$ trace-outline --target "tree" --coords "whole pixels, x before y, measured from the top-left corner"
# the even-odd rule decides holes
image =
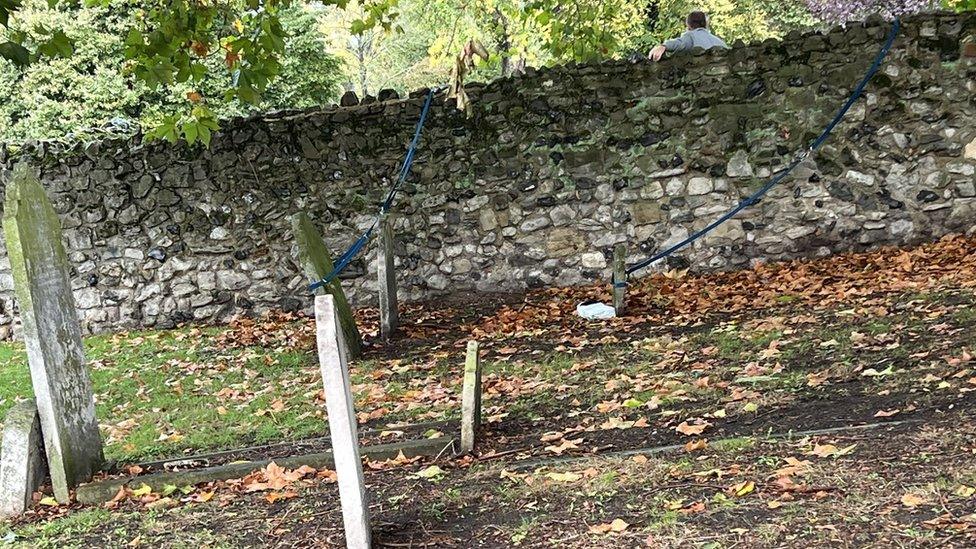
[[[140,7],[136,0],[116,0],[110,5],[67,9],[59,7],[49,8],[45,0],[28,0],[18,13],[20,23],[27,25],[61,29],[75,45],[71,56],[46,59],[20,68],[0,58],[0,93],[5,98],[0,104],[0,140],[51,139],[101,132],[103,128],[131,131],[136,121],[152,129],[168,116],[185,108],[189,95],[199,94],[218,118],[246,114],[255,110],[309,107],[336,99],[341,73],[339,58],[329,54],[316,25],[322,9],[309,6],[294,7],[282,12],[282,25],[287,35],[281,63],[281,77],[270,84],[258,105],[220,101],[224,83],[219,79],[206,79],[195,85],[189,82],[151,88],[125,71],[125,37],[136,22],[133,15]],[[204,61],[213,72],[220,70],[224,61],[215,57]]]
[[[751,40],[780,36],[795,24],[801,24],[806,11],[796,0],[701,0],[693,5],[690,0],[362,0],[321,0],[321,6],[348,11],[330,17],[344,22],[342,51],[349,65],[356,67],[355,84],[364,93],[397,83],[407,86],[446,80],[458,50],[470,39],[478,39],[492,54],[471,75],[475,78],[514,73],[526,64],[538,65],[569,60],[583,61],[624,55],[681,32],[685,13],[700,6],[711,14],[715,29],[727,40]],[[287,32],[283,14],[306,1],[299,0],[83,0],[106,9],[121,3],[133,8],[124,33],[123,50],[128,73],[154,94],[179,101],[177,105],[161,101],[157,126],[147,134],[151,137],[208,141],[220,114],[260,107],[273,82],[286,71]],[[0,43],[0,56],[22,67],[41,58],[71,57],[79,41],[63,25],[31,25],[21,0],[0,0]],[[60,11],[74,10],[79,0],[49,0]]]

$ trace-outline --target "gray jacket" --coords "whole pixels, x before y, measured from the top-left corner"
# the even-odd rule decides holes
[[[689,30],[683,33],[680,37],[665,41],[664,45],[667,51],[672,52],[676,52],[689,51],[696,47],[707,49],[718,47],[724,49],[728,49],[727,44],[708,30],[704,28],[698,28],[693,30]]]

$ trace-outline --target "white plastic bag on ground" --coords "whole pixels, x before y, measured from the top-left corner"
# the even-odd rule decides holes
[[[613,318],[616,316],[614,307],[602,303],[597,302],[593,303],[580,303],[577,307],[576,311],[579,316],[585,319],[594,320],[603,320]]]

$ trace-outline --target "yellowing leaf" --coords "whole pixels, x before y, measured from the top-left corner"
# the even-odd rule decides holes
[[[913,508],[929,503],[929,499],[922,495],[913,493],[907,493],[901,497],[901,503],[906,507]]]
[[[612,521],[610,525],[611,527],[611,531],[616,532],[622,532],[627,529],[630,525],[626,522],[619,518]]]
[[[736,484],[729,488],[729,492],[733,494],[738,497],[744,496],[751,493],[755,490],[755,483],[752,481],[743,481],[743,482]]]
[[[966,485],[960,485],[954,492],[955,495],[966,498],[972,497],[976,492],[976,488]]]
[[[546,475],[546,477],[554,481],[559,482],[574,482],[579,480],[583,477],[579,474],[571,472],[551,472]]]
[[[140,497],[148,495],[153,492],[152,491],[151,487],[146,484],[142,484],[140,488],[131,491],[131,496],[136,497]]]
[[[631,525],[619,518],[614,520],[610,523],[607,523],[590,526],[589,531],[593,533],[606,534],[611,532],[620,533],[627,529]]]
[[[190,497],[190,500],[199,503],[205,503],[210,501],[214,497],[215,493],[214,491],[204,491],[195,494]]]
[[[414,476],[421,478],[428,479],[433,479],[444,475],[446,472],[437,465],[432,465],[416,473]]]
[[[56,499],[52,497],[48,496],[41,499],[38,503],[41,505],[54,507],[59,505]]]

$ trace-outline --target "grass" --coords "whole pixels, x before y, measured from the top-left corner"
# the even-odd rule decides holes
[[[199,450],[320,435],[326,427],[321,403],[314,400],[316,365],[310,353],[284,349],[260,353],[248,348],[220,352],[212,346],[215,331],[183,330],[132,333],[121,336],[99,336],[87,338],[85,344],[96,400],[96,412],[101,422],[108,458],[128,461],[175,454],[188,449]],[[22,344],[3,343],[0,351],[0,414],[19,399],[31,396],[29,372]]]
[[[490,414],[504,413],[507,421],[519,420],[542,426],[544,420],[571,412],[566,418],[592,418],[597,426],[611,416],[646,417],[653,422],[670,414],[684,418],[725,409],[732,416],[781,405],[808,391],[808,374],[828,372],[836,382],[856,380],[872,392],[901,383],[910,388],[922,374],[910,357],[923,349],[958,357],[971,337],[972,293],[950,294],[919,294],[915,301],[930,307],[954,300],[945,317],[930,317],[929,310],[867,318],[841,315],[815,323],[791,323],[791,318],[738,319],[700,327],[693,332],[609,345],[583,356],[550,350],[485,359],[485,405]],[[270,344],[227,348],[218,344],[222,329],[183,329],[88,337],[85,342],[96,398],[96,407],[110,459],[126,462],[320,436],[327,428],[318,367],[312,346]],[[363,359],[352,365],[351,376],[361,424],[373,426],[388,423],[454,419],[458,418],[462,353],[443,352],[429,358],[418,351],[395,360]],[[19,399],[30,396],[30,377],[22,344],[0,343],[0,415]],[[953,341],[945,340],[944,350],[932,350],[925,339],[931,327],[947,321],[963,330]],[[863,368],[885,368],[895,359],[897,375],[874,379],[859,377]],[[729,403],[730,385],[757,392],[760,396]],[[619,405],[604,413],[598,410],[613,402]],[[906,344],[892,346],[900,337]],[[914,348],[907,339],[919,340]]]

